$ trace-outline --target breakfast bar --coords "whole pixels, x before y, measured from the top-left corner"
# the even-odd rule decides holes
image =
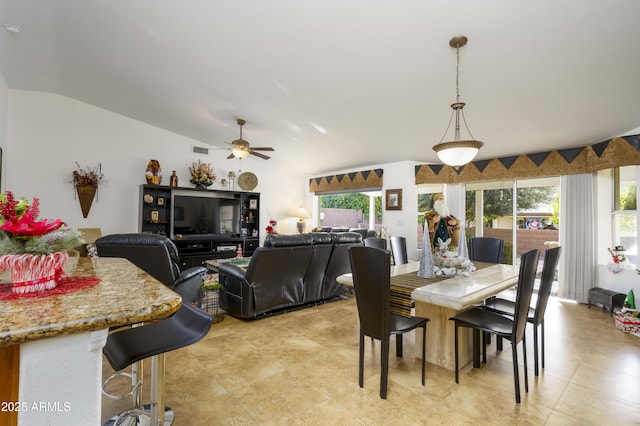
[[[64,268],[65,277],[69,278],[68,291],[45,292],[36,296],[13,296],[6,276],[0,280],[0,379],[0,400],[3,404],[0,424],[39,425],[99,424],[101,415],[102,350],[110,328],[167,317],[177,310],[182,302],[179,295],[125,259],[113,258],[75,258],[69,259]]]

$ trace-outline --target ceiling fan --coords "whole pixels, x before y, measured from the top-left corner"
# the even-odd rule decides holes
[[[268,156],[263,154],[255,151],[274,151],[273,147],[259,147],[251,148],[249,142],[242,138],[242,126],[247,122],[243,119],[237,119],[237,122],[240,127],[240,138],[231,142],[231,153],[226,159],[237,158],[246,158],[250,154],[254,155],[265,160],[271,158]]]

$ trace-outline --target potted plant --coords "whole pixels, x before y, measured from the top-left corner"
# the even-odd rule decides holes
[[[203,281],[202,285],[203,295],[201,308],[213,316],[214,322],[215,323],[222,321],[224,317],[224,312],[220,307],[221,290],[223,289],[223,285],[218,281],[216,275],[210,275]]]
[[[9,191],[0,195],[0,262],[0,271],[11,271],[12,283],[12,293],[27,293],[48,290],[56,287],[62,275],[62,268],[69,256],[66,250],[73,248],[84,243],[79,232],[75,229],[66,228],[65,224],[59,219],[50,222],[46,219],[38,220],[39,210],[39,199],[35,197],[31,203],[25,198],[17,198]]]

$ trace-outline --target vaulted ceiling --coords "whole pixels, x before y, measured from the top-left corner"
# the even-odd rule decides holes
[[[54,92],[184,135],[200,146],[229,149],[227,144],[238,137],[237,117],[247,121],[242,135],[254,146],[273,146],[272,165],[304,173],[314,174],[397,161],[439,162],[431,147],[440,141],[451,116],[450,104],[455,101],[456,51],[448,45],[451,37],[464,33],[470,40],[460,51],[460,93],[468,125],[474,137],[486,143],[477,159],[588,145],[640,128],[640,3],[636,0],[585,0],[577,1],[523,0],[402,0],[334,0],[316,1],[292,0],[113,0],[3,0],[0,4],[0,23],[20,26],[20,34],[0,30],[0,70],[10,88]]]

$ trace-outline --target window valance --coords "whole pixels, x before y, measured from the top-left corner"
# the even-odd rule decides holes
[[[365,189],[378,188],[382,187],[382,181],[383,169],[374,169],[333,175],[313,178],[309,179],[309,191],[313,192],[338,191],[358,189]]]
[[[419,165],[415,167],[415,184],[436,183],[456,183],[513,179],[518,179],[586,173],[619,166],[632,165],[640,165],[640,135],[634,135],[615,138],[607,141],[588,146],[529,154],[475,161],[461,167],[457,170],[452,167],[439,164],[431,164]]]

